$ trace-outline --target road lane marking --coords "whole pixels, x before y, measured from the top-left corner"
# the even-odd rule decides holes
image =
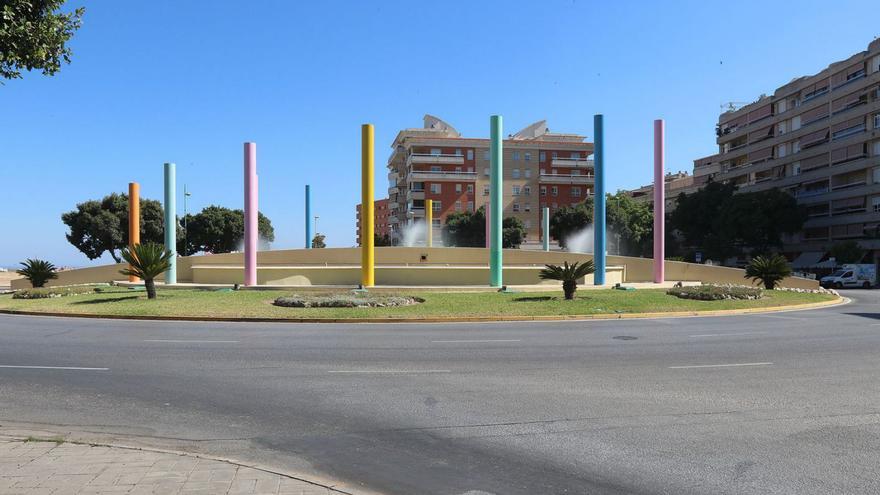
[[[521,339],[485,339],[481,340],[438,340],[430,341],[433,343],[486,343],[509,342],[521,342]]]
[[[740,363],[724,364],[702,365],[692,365],[674,366],[670,366],[669,369],[685,369],[708,368],[738,367],[757,366],[763,366],[772,365],[775,363],[769,362],[758,362],[754,363]]]
[[[766,332],[741,332],[739,333],[729,333],[707,334],[702,334],[688,335],[692,338],[709,337],[732,336],[755,335],[760,335],[768,333]]]
[[[72,367],[50,366],[34,366],[12,365],[0,365],[0,368],[11,369],[30,369],[53,370],[65,370],[88,371],[109,371],[109,368],[80,367]]]
[[[239,340],[185,340],[163,339],[146,339],[142,342],[161,343],[239,343]]]
[[[450,373],[452,370],[332,370],[327,373],[342,374],[414,374],[437,373]]]

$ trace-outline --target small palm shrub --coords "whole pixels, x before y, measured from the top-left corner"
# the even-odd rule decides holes
[[[771,290],[775,288],[782,280],[790,276],[792,272],[787,260],[784,256],[777,254],[765,256],[757,256],[751,259],[745,270],[745,277],[754,281],[760,281],[766,289]]]
[[[564,295],[566,300],[573,300],[577,287],[577,281],[587,275],[595,273],[594,261],[590,260],[584,263],[576,262],[570,265],[566,261],[563,266],[548,264],[539,274],[540,278],[546,280],[559,280],[563,282],[563,287]]]
[[[44,287],[48,280],[57,279],[56,266],[50,262],[38,259],[28,259],[20,264],[24,267],[16,271],[18,274],[30,281],[33,288],[37,288]]]
[[[148,299],[156,299],[155,283],[154,279],[169,269],[173,254],[162,245],[157,243],[146,243],[144,244],[135,244],[132,248],[125,247],[120,251],[121,257],[131,266],[119,271],[124,275],[137,277],[143,279]]]

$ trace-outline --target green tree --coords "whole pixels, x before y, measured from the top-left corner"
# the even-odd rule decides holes
[[[155,243],[138,244],[130,247],[121,248],[120,255],[130,265],[119,272],[124,275],[138,277],[144,281],[146,291],[149,299],[156,299],[155,278],[169,269],[173,254],[161,244]]]
[[[314,248],[326,248],[325,237],[325,235],[318,233],[313,238],[311,243],[311,247]]]
[[[790,276],[792,272],[787,260],[784,256],[777,254],[765,256],[757,256],[751,259],[745,270],[745,277],[754,281],[760,281],[766,289],[771,290],[775,288],[783,279]]]
[[[647,203],[638,202],[623,191],[618,191],[615,195],[607,195],[606,204],[607,225],[614,235],[619,235],[621,245],[619,250],[622,255],[635,256],[648,256],[652,254],[653,240],[653,212]],[[587,201],[592,204],[592,197]]]
[[[444,245],[460,247],[484,247],[486,243],[485,233],[486,225],[485,210],[483,206],[473,212],[467,211],[450,213],[447,217],[441,233]],[[518,248],[524,242],[526,234],[523,222],[516,217],[507,217],[502,220],[502,247],[506,249]]]
[[[391,246],[392,244],[390,236],[388,234],[382,235],[375,233],[374,236],[374,246],[376,247]]]
[[[710,259],[722,260],[734,255],[737,251],[729,237],[730,232],[721,221],[722,213],[732,199],[736,190],[734,185],[711,181],[703,188],[691,194],[680,193],[676,200],[676,207],[669,215],[668,229],[677,231],[686,245],[694,249],[698,249],[704,252],[704,259]]]
[[[782,235],[799,232],[807,218],[807,213],[803,206],[798,205],[794,196],[774,188],[769,190],[736,194],[725,203],[718,220],[721,237],[740,250],[748,250],[752,255],[767,254],[782,247]]]
[[[857,241],[851,240],[835,243],[830,250],[830,256],[835,258],[837,264],[850,264],[860,262],[864,256],[865,251]]]
[[[519,218],[513,217],[505,217],[502,222],[502,247],[505,249],[518,249],[525,239],[526,233],[524,224]]]
[[[566,260],[563,266],[548,264],[539,274],[539,278],[547,280],[559,280],[563,282],[563,286],[564,296],[566,300],[573,300],[577,288],[578,280],[586,276],[595,272],[595,269],[593,260],[589,260],[583,263],[575,262],[570,266]]]
[[[62,63],[70,63],[71,50],[66,45],[76,30],[80,27],[84,9],[80,7],[69,13],[58,12],[65,0],[1,0],[0,5],[0,77],[7,79],[22,78],[22,71],[41,70],[44,75],[52,76],[59,71]]]
[[[56,269],[55,265],[48,261],[37,259],[28,259],[24,262],[20,263],[23,267],[16,272],[32,283],[32,287],[37,288],[44,287],[48,280],[57,279]]]
[[[593,209],[592,202],[590,201],[568,206],[564,206],[554,211],[550,219],[550,233],[551,237],[557,239],[559,246],[563,248],[567,247],[567,240],[571,235],[593,223]]]
[[[118,264],[121,260],[117,252],[129,243],[128,227],[128,195],[112,193],[100,200],[91,200],[77,204],[76,209],[62,215],[62,222],[70,228],[66,236],[67,240],[90,259],[97,259],[107,252]],[[164,213],[160,201],[140,198],[140,238],[142,242],[152,242],[161,243],[164,239]]]
[[[209,253],[226,253],[241,250],[244,237],[244,212],[240,209],[231,209],[214,205],[210,205],[195,215],[187,215],[187,224],[186,247],[181,238],[178,242],[178,251],[188,253],[204,252]],[[258,233],[260,249],[267,249],[270,242],[275,241],[274,230],[269,219],[262,214],[258,212]]]

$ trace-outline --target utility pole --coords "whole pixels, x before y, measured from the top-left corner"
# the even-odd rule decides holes
[[[187,191],[187,187],[184,183],[184,209],[183,224],[184,232],[183,239],[184,237],[183,255],[188,257],[187,230],[187,198],[192,195]]]

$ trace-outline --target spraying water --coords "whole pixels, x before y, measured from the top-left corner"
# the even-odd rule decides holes
[[[402,244],[406,247],[413,247],[417,245],[424,245],[425,243],[426,226],[424,221],[416,221],[416,222],[408,224],[402,229]]]
[[[590,225],[573,233],[567,237],[566,242],[567,249],[571,252],[580,253],[593,253],[593,242],[594,240],[593,227]]]

